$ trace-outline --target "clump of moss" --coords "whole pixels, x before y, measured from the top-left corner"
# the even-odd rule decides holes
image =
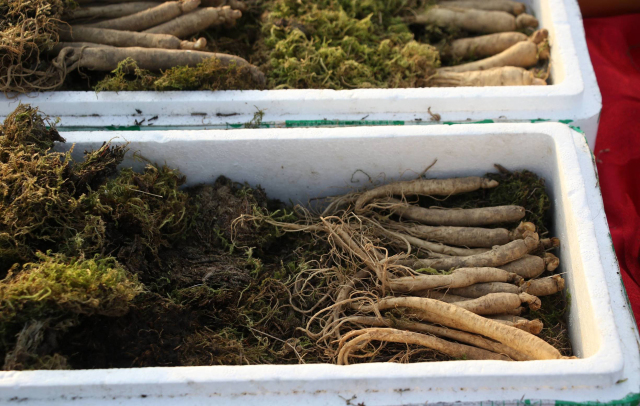
[[[501,183],[498,187],[490,191],[489,196],[489,201],[491,206],[504,205],[518,205],[524,207],[526,210],[525,220],[535,224],[539,234],[545,234],[548,230],[547,226],[550,224],[550,214],[549,210],[551,205],[549,196],[546,191],[545,180],[539,177],[534,173],[527,170],[511,172],[498,165],[497,166],[500,171],[500,175],[492,174],[487,175]]]
[[[18,319],[29,319],[59,312],[69,312],[73,314],[119,316],[127,312],[130,302],[141,290],[141,285],[113,258],[108,257],[104,258],[97,257],[90,259],[70,258],[60,254],[47,254],[37,253],[39,261],[25,264],[18,272],[9,274],[0,284],[0,304],[4,322]]]
[[[181,90],[240,90],[255,89],[261,87],[254,80],[247,69],[234,66],[222,66],[219,60],[215,58],[208,59],[193,67],[181,66],[172,68],[160,73],[156,73],[139,68],[133,59],[127,58],[118,64],[117,68],[93,87],[97,91],[129,91],[152,90],[160,91]]]
[[[572,356],[573,352],[571,343],[569,339],[568,328],[566,318],[570,305],[570,296],[567,292],[565,296],[560,293],[549,296],[540,297],[541,303],[541,308],[536,311],[531,311],[528,318],[533,319],[540,319],[544,326],[539,336],[559,350],[565,356]]]
[[[29,148],[36,152],[45,152],[52,148],[55,142],[64,142],[64,140],[53,126],[54,123],[38,114],[38,109],[27,105],[19,105],[5,120],[3,124],[0,128],[0,147],[4,150],[19,147]]]
[[[102,315],[112,317],[118,317],[126,314],[132,301],[142,290],[142,285],[111,257],[104,258],[96,257],[91,259],[71,258],[61,254],[47,254],[37,253],[38,262],[29,263],[9,274],[0,284],[0,353],[6,352],[5,369],[16,369],[35,368],[58,369],[66,367],[65,359],[57,354],[49,354],[39,348],[43,341],[43,336],[51,330],[63,330],[79,321],[81,316]]]
[[[293,0],[277,0],[263,25],[264,42],[269,56],[267,67],[270,88],[323,88],[334,89],[380,87],[385,88],[416,87],[440,65],[438,51],[430,45],[417,43],[408,28],[396,15],[404,2],[400,1],[389,2],[373,0],[365,2],[338,0],[327,0],[320,2],[300,2]]]
[[[102,245],[98,242],[104,240],[102,220],[99,213],[92,213],[88,206],[98,199],[92,189],[113,172],[124,156],[125,148],[104,144],[99,150],[85,153],[85,162],[76,165],[71,158],[71,152],[59,153],[50,150],[55,142],[64,142],[51,122],[41,117],[36,109],[26,106],[19,106],[17,110],[8,117],[0,129],[0,275],[4,275],[13,264],[34,260],[34,252],[52,250],[71,255],[85,254],[90,255],[100,251]],[[85,246],[82,242],[87,242],[91,246]]]
[[[187,180],[178,170],[172,169],[165,165],[159,166],[148,164],[142,173],[137,173],[130,168],[123,168],[115,179],[110,180],[99,188],[97,193],[100,197],[101,205],[109,210],[105,215],[110,226],[111,238],[124,245],[134,237],[139,239],[141,245],[156,256],[159,248],[168,246],[169,240],[181,238],[187,227],[187,195],[178,189]]]

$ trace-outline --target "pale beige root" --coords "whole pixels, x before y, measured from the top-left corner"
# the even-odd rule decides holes
[[[510,315],[516,316],[520,316],[524,310],[524,307],[520,307],[512,309],[509,309],[505,311],[505,314]]]
[[[185,38],[204,30],[212,26],[231,24],[242,16],[241,11],[232,9],[228,6],[217,8],[210,7],[206,8],[200,8],[169,21],[151,28],[144,31],[145,33],[168,34],[181,38]]]
[[[428,251],[432,253],[443,254],[449,256],[468,256],[486,252],[486,248],[473,249],[453,247],[445,245],[439,243],[435,243],[423,240],[410,235],[398,233],[387,230],[380,230],[380,232],[388,237],[396,240],[398,246],[402,248],[403,243],[407,242],[416,248],[420,248]]]
[[[455,246],[486,248],[491,248],[497,245],[503,245],[515,239],[522,239],[524,231],[535,231],[535,227],[532,223],[524,222],[512,231],[502,228],[491,229],[474,227],[463,227],[431,226],[412,224],[404,224],[389,221],[384,224],[391,229],[400,231],[418,238]]]
[[[522,257],[532,250],[536,248],[538,244],[538,234],[529,232],[523,240],[515,240],[501,246],[496,247],[490,251],[480,254],[468,256],[429,259],[405,260],[399,260],[398,263],[402,265],[411,267],[415,269],[422,268],[431,268],[439,270],[447,270],[455,268],[500,267],[508,263],[516,260]]]
[[[349,297],[354,288],[356,282],[367,276],[368,272],[365,270],[360,270],[355,274],[353,278],[347,281],[340,289],[336,298],[334,307],[332,312],[333,314],[333,320],[335,323],[339,319],[343,309],[346,303],[345,302]],[[321,334],[314,335],[307,331],[311,338],[318,338]],[[335,333],[338,333],[337,329]]]
[[[511,293],[491,293],[484,296],[474,299],[456,302],[455,305],[463,308],[473,313],[481,315],[489,315],[509,313],[515,310],[519,313],[519,309],[523,303],[528,303],[530,310],[538,310],[541,305],[540,299],[527,293],[521,293],[517,294]]]
[[[441,69],[433,76],[427,80],[426,86],[431,87],[473,87],[496,86],[544,86],[548,84],[544,79],[536,78],[533,72],[519,67],[506,66],[490,68],[485,70],[479,70],[459,72],[448,71]]]
[[[525,34],[517,32],[505,32],[473,37],[459,39],[451,41],[447,54],[449,57],[457,59],[476,58],[483,58],[495,55],[509,48],[519,42],[525,41],[529,38]]]
[[[441,6],[464,8],[469,8],[482,10],[499,11],[507,12],[514,15],[518,15],[524,13],[526,9],[525,5],[516,1],[506,0],[443,0],[438,2]]]
[[[528,40],[536,44],[540,44],[544,42],[544,41],[548,39],[549,33],[547,29],[539,29],[541,30],[536,30],[533,34],[529,36]]]
[[[470,298],[456,295],[449,292],[449,290],[425,290],[412,293],[414,296],[433,299],[459,306],[474,313],[482,315],[503,314],[520,315],[524,309],[522,305],[526,299],[533,309],[538,309],[540,305],[539,299],[531,295],[520,293],[493,293],[482,296],[478,298]],[[352,308],[358,309],[358,305],[353,305]]]
[[[475,360],[496,360],[511,361],[508,357],[482,349],[466,345],[448,341],[432,336],[409,331],[400,330],[389,328],[368,328],[361,330],[353,331],[343,337],[339,344],[338,365],[349,365],[348,358],[352,352],[362,348],[372,341],[392,342],[418,345],[433,349],[446,355],[456,358]]]
[[[173,49],[202,49],[206,47],[206,38],[200,38],[195,42],[183,41],[173,35],[143,33],[81,26],[61,26],[59,32],[60,39],[66,41],[88,42],[92,43],[109,45],[117,47],[137,47],[150,48]]]
[[[551,238],[545,238],[540,240],[541,246],[542,244],[543,249],[549,249],[558,248],[560,245],[560,241],[557,237],[553,237]]]
[[[538,60],[547,60],[550,58],[550,54],[549,33],[547,29],[541,29],[536,31],[529,37],[529,41],[537,44],[538,54]],[[544,80],[546,81],[548,75],[548,71]]]
[[[400,196],[447,196],[484,189],[495,188],[500,184],[497,181],[480,177],[465,177],[463,178],[433,179],[418,179],[411,181],[400,181],[378,187],[362,193],[355,203],[355,212],[362,212],[367,203],[376,198],[387,197],[395,195]]]
[[[355,324],[374,327],[388,327],[430,334],[450,339],[467,344],[499,354],[505,355],[511,359],[517,361],[521,361],[532,360],[529,356],[523,354],[501,343],[473,334],[462,331],[447,328],[424,323],[385,318],[381,317],[359,316],[350,316],[344,320]]]
[[[544,257],[543,255],[545,266],[546,266],[546,270],[551,272],[555,270],[556,270],[560,263],[560,261],[558,257],[551,253],[544,253]]]
[[[522,291],[535,296],[545,296],[554,294],[563,291],[565,287],[565,280],[559,275],[554,275],[552,276],[538,279],[534,279],[526,282],[520,287]]]
[[[517,294],[521,292],[520,288],[514,284],[502,282],[487,282],[472,285],[466,287],[449,289],[447,293],[469,298],[478,298],[491,293],[508,293]]]
[[[109,71],[116,69],[119,63],[127,58],[135,60],[139,68],[156,71],[169,69],[178,66],[195,66],[207,59],[216,58],[222,66],[235,66],[241,69],[247,69],[255,81],[260,84],[264,84],[265,78],[262,72],[242,58],[226,54],[212,53],[198,51],[182,50],[153,49],[136,47],[128,48],[64,48],[53,62],[54,65],[70,71],[79,68],[86,68],[90,70]]]
[[[524,13],[519,15],[516,18],[516,23],[517,29],[536,28],[540,25],[538,21],[534,16]]]
[[[454,66],[439,68],[436,72],[463,72],[487,70],[493,68],[504,67],[508,66],[526,68],[536,65],[538,61],[538,46],[529,40],[517,43],[506,50],[500,53],[490,57],[476,61]]]
[[[521,14],[516,17],[508,13],[501,11],[489,11],[473,9],[467,9],[451,7],[451,8],[435,6],[427,9],[424,13],[409,17],[404,20],[408,23],[427,25],[435,25],[441,27],[456,27],[466,31],[484,34],[503,32],[511,32],[530,27],[537,27],[539,22],[533,17],[526,14]]]
[[[130,31],[141,31],[173,19],[185,13],[187,13],[197,8],[201,0],[185,0],[183,1],[171,1],[160,4],[155,7],[130,15],[87,25],[91,27]]]
[[[130,15],[158,6],[159,2],[131,2],[131,3],[104,5],[99,6],[81,7],[65,12],[62,19],[66,21],[77,19],[89,19],[116,18]]]
[[[552,346],[539,338],[521,330],[475,314],[455,305],[432,299],[415,297],[389,297],[380,300],[376,303],[371,305],[361,305],[359,310],[371,313],[384,310],[399,308],[406,308],[419,311],[420,317],[424,320],[436,324],[484,336],[493,339],[519,351],[524,354],[534,359],[562,359],[560,352]]]
[[[454,304],[458,302],[469,300],[469,298],[461,296],[455,295],[446,290],[442,291],[434,290],[421,290],[411,294],[414,296],[428,298],[442,301],[448,303]]]
[[[462,268],[454,270],[451,274],[445,275],[421,275],[400,277],[389,279],[389,286],[392,291],[398,293],[405,293],[432,289],[453,288],[464,287],[479,283],[488,282],[509,282],[518,283],[522,280],[518,275],[496,268],[481,267],[477,268]]]
[[[345,230],[342,225],[335,225],[322,218],[321,220],[324,225],[326,230],[330,235],[334,243],[342,248],[346,251],[351,252],[357,256],[378,279],[383,284],[383,292],[387,282],[386,268],[378,261],[383,257],[374,247],[371,247],[366,251],[357,244]]]
[[[45,52],[51,55],[58,55],[62,49],[69,47],[77,48],[100,47],[110,47],[112,46],[102,44],[98,44],[86,42],[59,42],[53,45],[52,45],[50,49]]]
[[[542,330],[544,326],[542,321],[538,319],[531,320],[521,317],[512,315],[508,315],[496,315],[488,316],[489,318],[501,323],[520,329],[534,335],[538,335]]]
[[[545,262],[543,258],[533,255],[526,255],[521,258],[501,266],[498,268],[515,273],[526,279],[533,279],[545,272]]]
[[[201,7],[218,7],[229,6],[235,10],[245,11],[247,8],[247,4],[240,0],[201,0]]]
[[[432,209],[408,204],[396,199],[389,198],[378,202],[382,208],[387,208],[393,213],[406,220],[409,220],[428,225],[439,226],[450,226],[473,227],[519,221],[525,216],[525,209],[520,206],[499,206],[471,209]]]
[[[434,241],[444,244],[478,248],[491,248],[496,245],[503,245],[511,241],[524,238],[523,235],[524,231],[535,231],[535,226],[531,223],[526,222],[521,224],[514,230],[510,231],[505,228],[454,227],[442,226],[438,227],[415,224],[404,224],[393,221],[385,221],[384,226],[411,236],[425,240]],[[461,251],[466,255],[471,255],[478,254],[485,251]],[[448,252],[440,252],[444,255]]]

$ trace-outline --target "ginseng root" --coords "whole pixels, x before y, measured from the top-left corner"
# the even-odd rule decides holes
[[[424,13],[409,17],[404,20],[410,24],[433,25],[441,27],[456,27],[466,31],[484,34],[503,32],[511,32],[538,26],[538,21],[534,17],[527,14],[521,14],[516,17],[506,12],[500,11],[489,11],[473,9],[439,7],[435,7],[431,7]]]
[[[478,58],[484,58],[495,55],[509,48],[518,42],[522,42],[528,39],[527,35],[519,32],[505,32],[473,37],[458,39],[451,42],[446,54],[450,57],[455,59]]]
[[[203,52],[199,51],[154,49],[136,47],[130,48],[113,48],[98,47],[94,48],[64,48],[53,62],[54,66],[65,67],[68,71],[78,68],[84,68],[101,71],[112,71],[117,68],[119,63],[129,57],[135,60],[139,68],[156,71],[168,69],[177,66],[195,66],[207,59],[212,58],[219,60],[222,66],[235,66],[241,69],[247,69],[254,81],[261,85],[265,82],[264,74],[255,67],[240,57],[224,54]]]
[[[355,212],[363,212],[364,206],[373,199],[395,195],[400,196],[447,196],[484,189],[494,188],[500,184],[497,181],[480,177],[466,177],[464,178],[434,179],[419,179],[411,181],[402,181],[384,185],[362,193],[355,203]]]
[[[503,265],[498,268],[518,274],[520,276],[526,279],[533,279],[545,272],[545,261],[543,258],[533,255],[526,255],[521,258],[509,263]]]
[[[536,248],[538,244],[538,234],[529,232],[523,240],[515,240],[501,246],[496,247],[490,251],[480,254],[469,256],[452,257],[431,259],[405,260],[398,261],[401,265],[409,266],[415,269],[422,268],[431,268],[439,270],[447,270],[455,268],[500,267],[507,263],[512,262],[522,257],[532,250]]]
[[[458,306],[473,313],[482,315],[505,314],[515,314],[519,315],[522,311],[522,304],[527,303],[532,311],[540,309],[540,299],[527,293],[490,293],[475,299],[471,299],[464,297],[453,295],[446,292],[432,291],[427,294],[430,299],[435,299]],[[427,295],[421,295],[422,298]]]
[[[492,315],[508,313],[515,310],[519,312],[519,308],[526,302],[531,310],[538,310],[541,305],[540,299],[527,293],[521,293],[517,294],[509,293],[492,293],[478,298],[455,302],[454,304],[463,308],[473,313],[481,315]]]
[[[544,259],[546,270],[551,272],[555,270],[559,266],[560,262],[559,258],[554,255],[555,254],[549,253],[544,253],[543,259]]]
[[[91,24],[87,25],[90,27],[129,31],[141,31],[173,19],[181,15],[192,11],[198,7],[200,0],[185,0],[183,1],[170,1],[160,4],[155,7],[127,16]]]
[[[347,321],[355,324],[373,327],[388,327],[434,335],[450,339],[490,351],[499,354],[503,354],[514,360],[519,361],[531,360],[531,358],[501,343],[470,333],[429,324],[410,321],[366,316],[352,316],[344,319]]]
[[[540,242],[544,250],[549,249],[558,248],[560,245],[560,241],[557,237],[554,237],[550,238],[541,239]]]
[[[538,319],[530,320],[522,317],[511,315],[495,315],[491,316],[487,316],[491,319],[504,324],[520,329],[534,335],[538,335],[542,330],[544,326],[542,321]]]
[[[478,298],[493,293],[508,293],[517,294],[521,292],[521,289],[517,286],[513,284],[502,282],[489,282],[485,283],[480,283],[465,287],[450,289],[446,292],[456,295],[469,298]]]
[[[517,228],[512,231],[502,228],[489,229],[485,228],[469,227],[454,227],[442,226],[438,227],[422,225],[408,224],[403,224],[395,222],[389,222],[384,225],[393,229],[401,231],[416,237],[449,245],[468,247],[491,248],[497,245],[504,245],[511,241],[518,239],[523,239],[525,231],[535,232],[535,226],[529,222],[523,222]]]
[[[467,297],[460,296],[450,293],[449,290],[437,291],[439,290],[422,290],[411,294],[415,296],[427,298],[439,300],[448,303],[454,304],[458,302],[462,302],[470,299]]]
[[[496,55],[480,60],[459,65],[441,68],[437,72],[463,72],[487,70],[492,68],[505,67],[509,66],[516,67],[527,68],[536,65],[538,61],[538,45],[530,41],[519,42],[502,52]]]
[[[245,11],[247,9],[247,5],[243,1],[239,0],[201,0],[201,7],[219,7],[228,6],[235,10]]]
[[[554,294],[563,291],[565,287],[565,280],[559,275],[555,275],[539,279],[535,279],[524,283],[521,287],[522,291],[532,295],[539,296],[545,296]]]
[[[535,336],[513,327],[502,324],[475,314],[455,305],[432,299],[415,297],[391,297],[382,299],[372,305],[364,305],[360,307],[360,311],[371,312],[397,308],[406,308],[419,311],[422,319],[433,323],[480,335],[493,339],[519,351],[524,354],[534,359],[562,359],[560,352],[549,344]]]
[[[52,55],[58,55],[62,49],[70,47],[75,48],[101,47],[110,47],[112,46],[102,44],[98,44],[86,42],[59,42],[54,45],[48,50],[46,52]]]
[[[521,293],[494,293],[489,295],[498,295],[487,298],[487,295],[473,299],[466,297],[456,295],[451,293],[447,290],[437,291],[439,290],[426,290],[415,293],[415,296],[439,300],[448,303],[460,306],[474,313],[484,315],[499,314],[520,315],[524,309],[521,305],[523,301],[518,301],[517,296]],[[536,302],[532,299],[534,306],[536,306]]]
[[[212,26],[221,25],[229,25],[233,23],[242,16],[241,11],[231,9],[228,5],[220,8],[215,8],[211,7],[198,9],[190,13],[178,17],[167,22],[143,31],[146,33],[165,34],[172,35],[181,38],[185,38],[204,30]]]
[[[439,226],[448,226],[473,227],[512,222],[520,221],[525,215],[525,209],[520,206],[499,206],[471,209],[432,209],[408,204],[396,199],[389,198],[382,201],[376,202],[379,207],[388,209],[394,214],[406,220],[409,220],[428,225]]]
[[[427,80],[427,86],[434,87],[473,87],[496,86],[544,86],[548,84],[544,79],[535,77],[534,73],[523,68],[517,67],[505,66],[481,70],[458,72],[451,72],[441,70]]]
[[[150,48],[173,49],[205,49],[207,43],[205,38],[200,38],[195,42],[183,41],[173,35],[141,33],[136,32],[79,26],[71,26],[70,29],[67,27],[61,27],[59,34],[61,39],[67,41],[90,42],[90,43],[103,44],[119,47],[137,47]]]
[[[469,8],[483,10],[507,12],[514,15],[518,15],[524,13],[526,9],[525,5],[516,1],[506,0],[445,0],[438,3],[441,5],[447,7]]]
[[[388,328],[368,328],[366,329],[353,331],[343,337],[339,343],[338,365],[349,365],[348,358],[352,352],[363,348],[372,341],[392,342],[419,345],[430,348],[447,355],[456,358],[462,358],[476,360],[496,360],[511,361],[508,357],[482,349],[462,344],[447,341],[433,336],[407,331]]]
[[[473,249],[452,247],[438,243],[434,243],[417,238],[413,236],[394,232],[387,230],[380,230],[381,233],[397,241],[398,246],[402,247],[403,242],[407,242],[414,247],[423,249],[433,253],[456,256],[468,256],[486,252],[487,248]]]
[[[498,281],[503,282],[512,282],[517,283],[521,282],[521,278],[517,275],[497,268],[488,268],[462,268],[454,270],[451,274],[445,275],[423,275],[402,277],[394,278],[389,280],[389,286],[392,291],[399,293],[403,293],[431,289],[454,288],[470,286],[477,283]]]
[[[157,6],[160,4],[156,2],[132,2],[130,3],[105,5],[101,6],[81,7],[68,11],[63,15],[63,19],[67,21],[75,19],[88,19],[117,18],[134,14]]]

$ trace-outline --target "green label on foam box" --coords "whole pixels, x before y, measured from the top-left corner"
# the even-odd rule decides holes
[[[296,127],[305,127],[328,126],[382,126],[391,125],[398,126],[405,125],[405,121],[393,120],[374,120],[370,121],[362,120],[287,120],[285,123],[285,127],[289,128]]]
[[[564,401],[556,401],[554,406],[638,406],[640,403],[640,393],[632,393],[624,398],[617,400],[607,402],[591,401],[580,402]]]

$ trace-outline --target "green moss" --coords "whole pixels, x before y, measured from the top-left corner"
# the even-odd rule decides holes
[[[106,212],[104,216],[106,221],[112,225],[110,232],[111,236],[117,244],[126,245],[134,244],[157,256],[159,248],[168,246],[170,242],[184,237],[184,233],[188,226],[187,203],[187,195],[178,189],[185,181],[185,177],[177,170],[164,166],[159,166],[148,164],[143,173],[137,173],[130,168],[123,168],[117,177],[109,181],[98,189],[97,194],[100,198],[100,205]]]
[[[416,42],[408,28],[396,15],[404,2],[398,1],[389,2],[372,0],[365,2],[329,0],[318,3],[300,2],[293,0],[277,0],[263,27],[264,42],[269,56],[267,67],[270,88],[318,88],[339,89],[376,87],[389,88],[418,86],[439,64],[439,56],[437,50],[429,45]]]
[[[41,117],[36,110],[28,106],[21,106],[8,117],[0,128],[0,275],[4,275],[13,264],[34,260],[35,251],[53,250],[73,256],[84,254],[90,256],[102,250],[105,239],[105,227],[102,218],[103,210],[98,209],[100,200],[94,190],[108,177],[112,175],[123,158],[126,151],[126,146],[116,146],[106,143],[97,151],[85,152],[85,162],[73,163],[71,152],[59,153],[50,150],[55,142],[64,142],[51,122]]]
[[[563,355],[568,356],[574,355],[569,337],[566,317],[569,311],[570,303],[570,295],[567,293],[565,297],[561,292],[553,295],[540,297],[541,303],[541,308],[536,311],[531,311],[528,318],[531,319],[540,319],[544,326],[539,336],[559,350]]]
[[[550,221],[550,199],[546,191],[545,180],[539,177],[534,173],[526,170],[513,172],[508,171],[503,168],[501,175],[488,175],[500,182],[499,186],[489,192],[489,201],[491,206],[504,205],[519,205],[525,207],[526,211],[525,220],[535,224],[539,234],[543,234],[547,232]]]
[[[130,57],[117,64],[119,65],[112,73],[96,84],[94,88],[97,92],[102,91],[128,91],[151,90],[161,91],[178,90],[237,90],[254,89],[259,87],[247,70],[233,65],[226,67],[222,66],[219,60],[215,58],[208,59],[193,67],[181,66],[172,68],[160,73],[156,73],[138,68],[136,62]]]
[[[4,323],[18,318],[40,318],[44,315],[59,312],[68,312],[76,314],[118,316],[126,313],[130,302],[141,290],[141,285],[111,257],[87,259],[70,258],[60,254],[47,254],[37,253],[39,261],[25,264],[20,271],[9,275],[0,282],[0,300]]]

